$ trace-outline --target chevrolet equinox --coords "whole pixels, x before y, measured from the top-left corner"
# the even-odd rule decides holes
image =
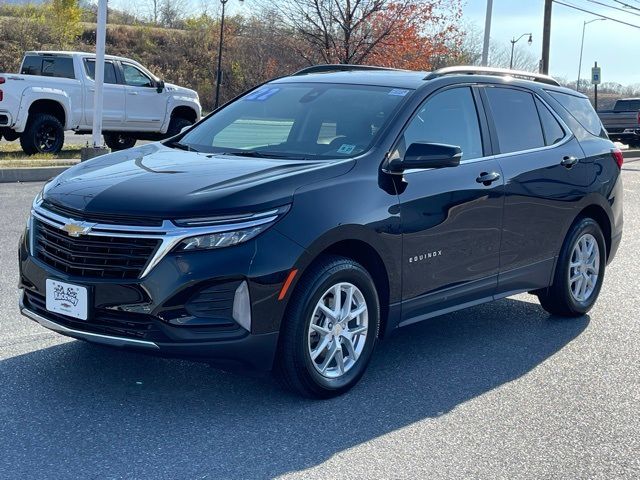
[[[454,67],[428,73],[343,65],[313,67],[256,87],[169,140],[111,154],[74,166],[47,183],[34,201],[19,251],[21,313],[47,328],[78,339],[146,352],[275,371],[287,386],[304,396],[324,398],[341,394],[358,382],[370,361],[376,342],[395,329],[449,312],[524,292],[534,293],[548,313],[567,317],[582,316],[592,308],[599,294],[607,265],[618,250],[622,232],[621,152],[612,144],[587,98],[542,75],[482,68]]]

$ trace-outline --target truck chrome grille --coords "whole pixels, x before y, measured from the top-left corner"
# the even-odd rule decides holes
[[[152,238],[144,238],[109,236],[83,236],[76,238],[70,236],[60,229],[36,219],[34,231],[34,255],[39,259],[54,268],[69,275],[89,278],[134,279],[138,278],[158,247],[161,240]]]

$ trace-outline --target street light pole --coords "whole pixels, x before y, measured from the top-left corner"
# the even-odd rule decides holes
[[[94,76],[95,89],[94,94],[92,137],[92,142],[93,148],[97,148],[102,147],[103,100],[104,67],[106,35],[107,9],[107,0],[99,0],[98,5],[98,9],[96,35],[96,56]]]
[[[490,36],[492,16],[493,0],[487,0],[487,7],[486,11],[485,24],[483,46],[481,65],[484,66],[488,66],[488,57],[490,42]]]
[[[598,21],[603,21],[608,20],[605,18],[597,18],[592,20],[583,22],[583,27],[581,45],[579,60],[579,64],[577,81],[576,86],[576,91],[579,91],[579,84],[581,76],[581,68],[583,56],[584,41],[586,25]]]
[[[532,34],[530,33],[523,33],[518,39],[512,38],[511,43],[511,50],[510,65],[509,69],[513,69],[514,51],[515,44],[524,37],[528,35],[529,36],[528,43],[530,46],[532,43]]]
[[[222,55],[223,49],[224,31],[225,9],[226,4],[229,0],[220,0],[222,7],[220,26],[220,31],[219,44],[217,64],[216,81],[216,91],[215,96],[214,109],[217,109],[219,105],[220,87],[222,79]]]

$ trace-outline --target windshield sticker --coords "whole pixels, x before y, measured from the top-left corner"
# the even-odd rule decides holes
[[[409,90],[403,89],[392,89],[388,94],[388,95],[395,96],[402,96],[402,97],[406,96],[409,92]]]
[[[356,147],[356,145],[350,144],[342,144],[340,148],[338,149],[337,153],[342,154],[351,154],[354,150]]]
[[[269,88],[262,88],[255,91],[244,97],[244,100],[251,101],[264,101],[268,99],[277,93],[281,89],[279,88],[267,87]]]

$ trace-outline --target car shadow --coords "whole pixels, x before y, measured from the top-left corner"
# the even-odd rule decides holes
[[[381,343],[362,382],[350,392],[338,398],[322,402],[301,399],[286,392],[268,378],[225,373],[202,364],[151,357],[73,341],[0,361],[0,475],[9,478],[86,478],[269,478],[319,465],[333,455],[426,418],[443,416],[459,405],[525,375],[576,338],[589,325],[589,316],[568,320],[548,316],[536,303],[506,298],[498,302],[461,311],[399,330]]]

